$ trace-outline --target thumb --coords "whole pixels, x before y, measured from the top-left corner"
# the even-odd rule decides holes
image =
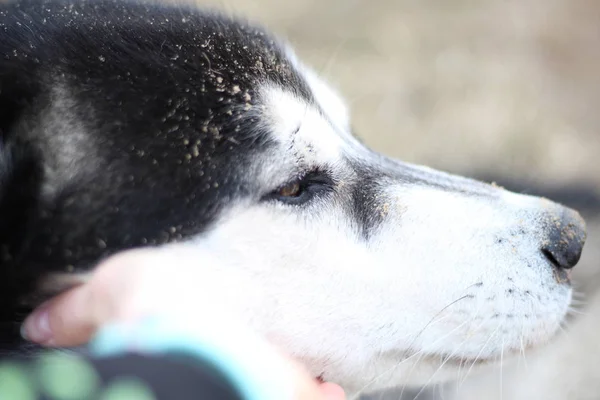
[[[326,382],[321,384],[320,384],[319,388],[323,397],[327,400],[345,400],[346,398],[345,394],[342,388],[338,385],[333,383]]]
[[[86,343],[95,331],[96,325],[90,312],[86,312],[89,296],[89,286],[83,285],[60,295],[44,303],[27,317],[21,328],[21,335],[28,340],[46,346],[76,346]]]
[[[122,306],[128,303],[128,298],[135,292],[133,286],[136,281],[135,277],[141,274],[147,259],[153,256],[153,252],[134,250],[110,258],[98,266],[88,281],[59,295],[44,303],[31,313],[26,319],[21,328],[21,334],[25,339],[46,346],[62,346],[69,347],[82,345],[88,342],[101,325],[123,316],[123,312],[128,308]]]

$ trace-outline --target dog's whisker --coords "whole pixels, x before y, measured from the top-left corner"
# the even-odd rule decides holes
[[[462,380],[459,384],[459,386],[462,386],[467,379],[473,368],[483,353],[483,352],[487,346],[494,337],[499,331],[501,327],[502,323],[499,323],[495,330],[491,333],[486,341],[476,356],[467,372]]]
[[[520,361],[522,357],[525,367],[526,372],[528,369],[528,365],[525,352],[524,334],[525,326],[525,322],[523,322],[522,325],[520,339],[520,354],[519,361]]]
[[[503,400],[503,380],[504,374],[503,376],[504,360],[504,356],[505,342],[503,338],[502,343],[500,357],[500,400]]]
[[[457,386],[457,392],[458,394],[458,390],[466,380],[477,361],[483,352],[483,351],[489,342],[496,333],[498,330],[499,324],[494,331],[490,334],[487,340],[483,345],[475,357],[469,368],[465,374],[464,378],[461,379],[460,375],[457,380],[459,383]],[[485,319],[484,321],[481,322],[477,328],[478,329],[486,323]]]
[[[451,354],[447,356],[436,370],[422,387],[418,393],[414,396],[413,400],[416,400],[424,391],[437,374],[438,372],[442,370],[442,369],[448,361],[454,357],[454,356],[466,342],[468,342],[470,338],[467,337],[455,348]]]
[[[418,356],[418,357],[409,371],[408,377],[410,377],[415,367],[419,362],[426,354],[427,349],[424,348],[404,359],[398,363],[386,370],[382,372],[375,377],[357,392],[357,397],[366,390],[384,376],[394,371],[396,368]],[[457,326],[447,333],[430,344],[430,347],[435,345],[446,338],[451,335],[457,330],[469,322],[470,321],[465,321]],[[404,387],[403,388],[400,397],[403,393]]]
[[[458,391],[469,374],[469,373],[477,361],[483,350],[488,343],[491,338],[491,336],[484,344],[480,351],[479,352],[475,357],[475,359],[465,374],[464,380],[460,378],[460,373],[457,379],[458,385],[456,385],[456,390],[458,395]],[[477,327],[476,330],[479,330],[486,322],[484,319]],[[493,331],[491,335],[492,337],[497,330],[497,328]]]
[[[453,301],[444,307],[437,313],[434,316],[417,334],[411,342],[407,348],[410,349],[422,333],[429,327],[443,319],[447,317],[447,316],[442,317],[436,320],[438,316],[451,306],[464,299],[470,297],[469,295],[465,295]],[[360,390],[363,391],[369,386],[386,374],[392,372],[399,366],[413,357],[418,353],[424,354],[424,348],[419,351],[408,358],[399,363],[388,371],[385,371],[381,374],[376,377],[374,381],[370,382],[367,387]],[[471,321],[465,321],[465,322],[453,329],[451,332],[435,341],[432,345],[436,344],[450,335],[456,330],[465,324]],[[418,363],[422,356],[413,364],[410,370],[408,375],[410,377],[415,367]],[[481,283],[479,282],[471,285],[466,288],[465,291]],[[401,398],[404,391],[406,385],[403,385],[401,390],[400,397]]]
[[[408,381],[412,375],[414,368],[418,365],[421,360],[426,354],[424,351],[421,351],[419,356],[409,371],[408,375],[406,379],[407,382]],[[408,383],[406,382],[404,383],[403,383],[401,391],[399,397],[401,399],[405,390],[408,385]]]
[[[567,340],[570,340],[571,336],[571,332],[570,332],[568,324],[569,322],[566,320],[561,320],[563,321],[559,321],[558,326],[559,324],[559,329],[560,329],[564,336]]]
[[[450,336],[456,331],[471,321],[467,320],[462,323],[453,329],[449,332],[437,339],[428,346],[432,347],[441,341]],[[419,363],[419,362],[427,353],[428,348],[424,348],[415,354],[420,354],[420,356],[408,372],[406,380],[410,379],[415,368]],[[403,385],[401,390],[400,397],[401,398],[404,391],[407,385]],[[392,371],[401,364],[398,364],[390,370]],[[412,357],[415,355],[411,356]]]
[[[468,294],[458,298],[450,303],[444,307],[433,316],[431,320],[427,323],[415,337],[413,341],[413,343],[417,340],[424,331],[434,322],[436,318],[449,308],[462,300],[463,300],[467,298],[471,298],[472,296]],[[478,282],[466,288],[465,291],[474,286],[480,284],[480,282]]]
[[[586,297],[585,292],[583,290],[579,290],[575,288],[573,288],[572,293],[572,297]],[[575,283],[572,285],[576,285]]]
[[[580,307],[582,308],[588,305],[588,303],[583,301],[572,300],[570,304],[570,307]]]
[[[461,374],[462,372],[463,366],[466,366],[466,360],[461,359],[457,373],[457,381],[460,381]],[[478,318],[483,307],[483,303],[480,303],[478,308],[476,312],[472,315],[471,322],[472,322]],[[481,323],[477,325],[475,329],[474,330],[476,333],[487,321],[484,319],[482,319]],[[458,396],[458,385],[456,388],[457,394]]]
[[[586,312],[573,307],[569,307],[567,310],[567,313],[568,315],[573,314],[578,315],[582,315],[584,316],[589,314]]]

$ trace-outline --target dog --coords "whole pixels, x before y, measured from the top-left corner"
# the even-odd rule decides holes
[[[258,331],[304,362],[314,376],[339,383],[350,392],[407,384],[424,384],[454,376],[457,369],[487,363],[548,341],[559,330],[571,301],[570,270],[578,263],[585,241],[585,224],[577,212],[546,199],[518,194],[489,184],[390,159],[367,148],[353,133],[348,110],[338,94],[295,56],[289,45],[249,22],[189,6],[110,0],[24,0],[0,5],[0,254],[1,266],[0,349],[4,355],[25,351],[17,329],[40,290],[40,283],[58,277],[81,276],[112,254],[139,247],[157,247],[169,252],[183,246],[198,253],[198,268],[207,268],[202,257],[209,252],[238,284],[236,294]]]

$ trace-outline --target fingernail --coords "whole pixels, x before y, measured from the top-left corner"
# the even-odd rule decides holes
[[[44,305],[42,305],[26,318],[21,327],[21,336],[26,340],[42,344],[48,344],[52,338],[52,333],[50,329],[48,308]]]

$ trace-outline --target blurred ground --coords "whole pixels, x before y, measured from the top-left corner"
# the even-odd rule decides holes
[[[600,266],[600,114],[600,1],[588,0],[375,0],[211,0],[199,1],[260,21],[290,41],[303,59],[313,66],[347,98],[353,110],[354,127],[369,145],[389,155],[462,174],[487,177],[523,191],[543,194],[583,210],[590,229],[588,246],[577,272],[580,291],[585,292],[590,300],[565,334],[548,347],[516,363],[469,380],[458,388],[452,385],[422,393],[418,398],[480,399],[600,399],[600,373],[595,362],[600,358],[600,340],[594,336],[600,329],[600,297],[594,297]],[[398,399],[398,394],[375,394],[372,399]]]
[[[458,388],[452,385],[423,392],[418,398],[473,399],[600,399],[599,369],[600,341],[594,334],[600,330],[600,297],[594,295],[599,282],[600,258],[600,85],[600,2],[593,0],[375,0],[209,0],[201,1],[235,14],[240,14],[261,22],[290,41],[303,59],[340,90],[352,107],[355,130],[372,147],[392,156],[458,173],[489,178],[526,192],[544,194],[582,210],[590,228],[588,246],[577,272],[579,287],[590,299],[566,333],[550,346],[515,363],[469,380]],[[398,399],[398,393],[376,394],[370,399]],[[405,393],[404,398],[414,398],[414,393]]]

